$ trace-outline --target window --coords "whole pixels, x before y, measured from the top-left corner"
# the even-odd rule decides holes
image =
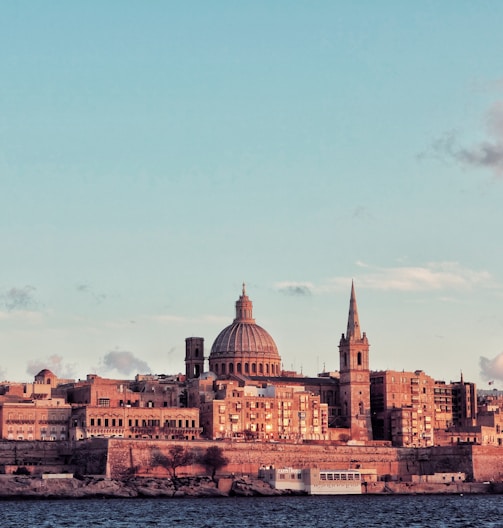
[[[362,353],[360,352],[358,352],[357,357],[357,363],[360,367],[362,364]]]
[[[109,420],[110,419],[106,418],[104,420],[104,426],[107,427],[109,426]]]
[[[103,407],[110,407],[110,399],[108,398],[99,398],[98,401],[98,406]]]

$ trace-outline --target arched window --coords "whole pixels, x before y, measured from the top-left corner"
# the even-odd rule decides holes
[[[269,374],[269,364],[264,365],[266,366],[266,374]]]
[[[360,414],[364,414],[364,406],[363,402],[360,402],[359,405],[359,412]]]
[[[360,352],[358,352],[357,357],[357,363],[360,367],[362,364],[362,353]]]
[[[195,357],[199,357],[199,348],[196,348],[195,351]]]
[[[242,366],[240,362],[238,362],[237,365],[237,371],[238,373],[242,373]]]
[[[262,374],[263,374],[263,364],[261,363],[259,363],[259,373]]]
[[[249,364],[247,363],[245,363],[245,373],[248,374],[249,372]]]
[[[221,372],[222,374],[226,374],[226,365],[225,363],[221,365]]]
[[[256,374],[256,363],[252,363],[252,373],[255,374]]]
[[[218,364],[214,364],[214,370],[215,374],[219,375],[218,374]]]
[[[234,373],[234,365],[235,364],[231,363],[229,365],[229,372],[230,374]]]

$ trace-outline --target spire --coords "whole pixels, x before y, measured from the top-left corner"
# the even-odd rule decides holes
[[[346,339],[350,340],[352,339],[356,340],[360,340],[361,336],[357,306],[354,284],[352,280],[351,294],[348,321],[346,336]]]
[[[252,312],[253,308],[252,302],[246,294],[246,287],[243,281],[242,290],[242,294],[236,302],[236,317],[234,322],[240,322],[255,323]]]

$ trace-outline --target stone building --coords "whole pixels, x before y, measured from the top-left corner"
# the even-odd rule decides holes
[[[67,440],[71,408],[62,398],[49,398],[24,401],[0,401],[0,439],[11,440],[39,440],[46,441]]]
[[[195,440],[200,437],[201,431],[199,424],[199,409],[193,408],[167,407],[133,407],[129,405],[111,407],[90,405],[73,407],[71,418],[70,433],[70,440],[78,440],[95,437],[113,437],[134,439]]]
[[[385,370],[370,373],[370,386],[374,439],[391,440],[394,446],[416,447],[433,445],[434,403],[434,394],[435,380],[420,370],[412,372]]]
[[[103,378],[95,374],[89,374],[86,380],[70,384],[65,388],[68,402],[74,404],[83,404],[100,407],[148,407],[152,408],[167,407],[181,407],[186,406],[186,400],[185,377],[178,375],[171,376],[155,375],[137,375],[134,380],[123,380]]]
[[[217,388],[214,399],[201,403],[201,423],[208,438],[215,439],[238,439],[299,442],[307,440],[328,440],[328,406],[320,402],[320,398],[302,387],[277,384],[247,384],[243,387],[236,381],[228,380],[215,382]]]

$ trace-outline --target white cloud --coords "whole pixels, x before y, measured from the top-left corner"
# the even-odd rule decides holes
[[[353,277],[359,289],[384,290],[410,292],[439,291],[452,291],[469,290],[475,287],[495,287],[495,282],[490,273],[484,270],[474,270],[462,267],[458,262],[434,262],[421,266],[413,266],[377,267],[358,261],[356,264],[362,271]],[[325,283],[317,284],[310,282],[291,282],[285,281],[276,283],[275,288],[278,292],[296,295],[321,294],[347,290],[353,278],[340,276],[328,279]],[[446,295],[446,299],[453,300]]]
[[[503,352],[502,352],[492,359],[489,359],[485,357],[480,357],[479,363],[481,370],[481,376],[484,380],[489,381],[496,380],[503,381]]]
[[[357,277],[359,287],[378,290],[421,291],[460,290],[466,290],[478,286],[491,286],[493,282],[490,273],[484,270],[472,270],[468,268],[463,268],[458,262],[433,262],[423,266],[409,267],[374,268],[364,267],[368,271]]]
[[[26,369],[27,373],[34,376],[43,369],[50,369],[58,378],[74,378],[75,376],[76,365],[65,363],[63,359],[60,355],[55,354],[45,359],[38,359],[29,361]]]

